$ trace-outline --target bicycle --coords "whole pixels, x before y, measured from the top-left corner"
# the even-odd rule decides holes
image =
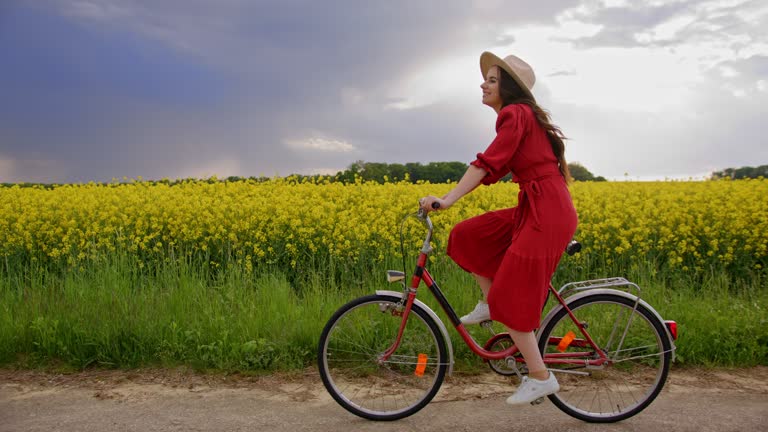
[[[379,290],[375,293],[350,301],[335,312],[322,331],[318,351],[319,372],[325,387],[336,402],[353,414],[371,420],[390,421],[410,416],[426,406],[438,392],[447,373],[451,375],[453,367],[453,347],[445,325],[433,310],[416,298],[419,285],[423,281],[471,351],[485,360],[496,374],[521,376],[527,373],[525,362],[507,333],[494,334],[483,346],[479,345],[464,326],[426,267],[431,245],[433,226],[429,216],[420,209],[418,213],[407,215],[403,222],[413,215],[423,223],[427,231],[410,284],[406,286],[404,272],[387,270],[387,281],[402,283],[403,292]],[[536,335],[547,369],[559,375],[561,390],[547,397],[561,410],[574,417],[588,422],[605,423],[623,420],[641,412],[656,398],[664,385],[674,356],[677,325],[675,321],[665,320],[647,303],[641,299],[639,286],[621,277],[567,283],[557,290],[550,284],[548,293],[558,302],[542,320]],[[579,251],[582,245],[573,240],[566,251],[570,256]],[[489,321],[482,326],[492,329]],[[541,397],[533,405],[542,403]]]

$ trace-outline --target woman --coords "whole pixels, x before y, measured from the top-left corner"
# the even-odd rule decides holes
[[[455,188],[441,198],[426,196],[419,203],[425,211],[431,211],[437,202],[440,210],[448,209],[458,200],[481,184],[493,184],[510,172],[520,187],[517,207],[489,212],[457,224],[450,233],[447,252],[456,263],[475,277],[483,293],[483,298],[471,313],[461,318],[464,324],[473,324],[492,319],[505,325],[524,358],[529,372],[515,393],[506,402],[514,405],[527,403],[560,390],[557,378],[546,369],[537,345],[534,330],[538,328],[550,281],[565,248],[576,230],[577,217],[567,186],[570,176],[564,156],[563,133],[550,122],[549,115],[539,107],[530,90],[536,81],[533,71],[526,62],[512,55],[502,59],[486,51],[479,59],[484,80],[482,102],[495,110],[498,115],[496,123],[497,136],[483,153],[479,153]]]

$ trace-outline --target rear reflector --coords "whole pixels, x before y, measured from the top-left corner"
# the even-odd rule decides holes
[[[673,339],[673,340],[677,340],[678,337],[677,324],[675,321],[669,320],[665,322],[665,326],[666,325]]]
[[[574,339],[576,334],[572,331],[570,331],[562,338],[557,347],[557,350],[561,352],[561,353],[565,352],[568,347]]]

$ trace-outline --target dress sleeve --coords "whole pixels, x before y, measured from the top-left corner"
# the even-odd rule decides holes
[[[526,132],[525,112],[523,107],[518,105],[510,105],[501,110],[496,125],[497,136],[485,151],[477,154],[477,159],[470,164],[487,171],[487,175],[482,179],[482,184],[487,185],[495,183],[511,171],[509,163],[517,150]]]

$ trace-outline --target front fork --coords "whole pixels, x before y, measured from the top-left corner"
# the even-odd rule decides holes
[[[409,288],[404,307],[401,302],[394,306],[396,307],[388,307],[389,311],[387,312],[395,316],[399,316],[402,318],[396,339],[390,347],[378,357],[378,363],[381,364],[386,363],[398,348],[401,342],[403,333],[404,333],[408,318],[412,308],[416,295],[415,290]],[[386,306],[382,312],[386,312]]]

